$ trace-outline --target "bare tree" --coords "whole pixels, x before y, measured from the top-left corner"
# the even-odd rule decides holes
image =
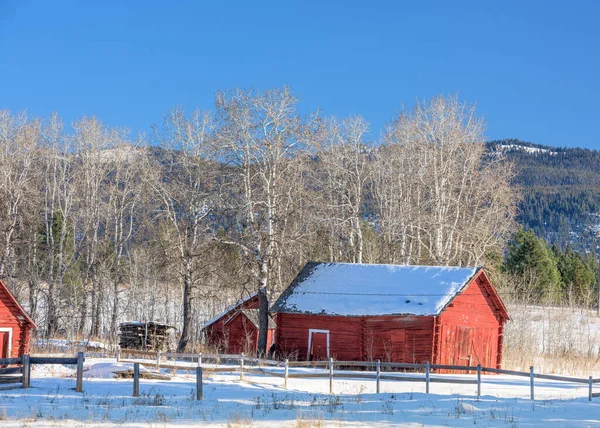
[[[273,265],[278,259],[278,253],[285,244],[281,241],[284,237],[285,220],[289,213],[285,211],[292,209],[289,183],[299,179],[295,163],[299,158],[298,153],[304,149],[307,138],[305,125],[296,111],[297,100],[288,88],[279,88],[263,92],[238,90],[218,93],[216,98],[218,119],[218,156],[232,167],[229,171],[226,184],[221,192],[224,209],[233,220],[220,241],[237,246],[250,262],[260,300],[258,352],[262,355],[266,354],[269,296],[273,289],[271,282],[274,276]]]
[[[193,290],[197,281],[201,280],[198,273],[203,254],[206,249],[207,226],[213,207],[212,187],[214,166],[207,158],[212,136],[212,120],[209,114],[196,110],[188,118],[181,109],[175,109],[165,116],[163,130],[156,133],[162,148],[166,149],[152,159],[152,164],[148,167],[155,173],[147,183],[153,189],[160,206],[157,219],[164,227],[167,257],[171,251],[178,256],[177,266],[183,290],[183,319],[181,335],[177,349],[180,353],[185,350],[191,338],[192,308]]]
[[[344,235],[350,249],[350,261],[362,264],[364,247],[363,232],[365,194],[368,189],[368,182],[370,174],[369,157],[370,149],[364,140],[370,125],[360,116],[353,116],[340,121],[334,118],[327,120],[319,142],[319,153],[320,167],[324,176],[322,195],[324,199],[324,208],[323,217],[328,221],[332,236],[336,236],[336,230]]]
[[[16,239],[27,240],[28,236],[22,236],[27,233],[28,216],[31,221],[31,214],[35,209],[35,205],[39,200],[34,182],[35,178],[36,152],[40,139],[40,121],[29,121],[24,113],[13,116],[9,111],[3,110],[0,114],[0,194],[4,207],[0,213],[1,248],[0,253],[0,277],[4,278],[14,276],[16,273],[12,267],[15,261],[14,246]]]
[[[104,127],[100,121],[95,118],[84,118],[74,123],[73,145],[74,149],[73,160],[76,164],[77,172],[74,182],[76,190],[77,215],[76,215],[78,235],[77,246],[82,255],[84,292],[81,297],[81,317],[78,330],[82,334],[87,317],[87,290],[91,292],[90,331],[90,336],[98,336],[100,332],[102,316],[102,306],[104,298],[104,286],[99,277],[100,256],[99,249],[107,226],[104,215],[106,211],[105,188],[109,173],[109,164],[111,153],[107,150],[113,145],[113,140],[117,138],[116,131]]]
[[[510,166],[499,157],[485,157],[483,130],[483,122],[476,117],[474,108],[459,102],[456,97],[438,97],[425,104],[419,103],[412,111],[403,111],[388,129],[384,137],[385,145],[379,151],[373,193],[376,199],[383,233],[389,242],[400,242],[400,260],[443,265],[452,264],[480,264],[490,250],[501,247],[513,225],[516,198],[509,184],[512,172]]]
[[[136,213],[140,205],[144,203],[143,179],[145,174],[144,166],[146,152],[126,142],[124,136],[118,136],[118,141],[111,147],[110,170],[110,176],[107,184],[106,235],[111,247],[111,255],[110,260],[113,288],[112,293],[112,310],[110,322],[110,332],[112,336],[116,335],[119,312],[120,288],[124,273],[123,263],[127,256],[127,250],[136,234],[134,229]]]
[[[60,298],[67,270],[73,260],[75,247],[73,240],[72,217],[74,190],[73,182],[74,166],[70,155],[71,149],[68,141],[63,132],[63,124],[55,114],[43,128],[43,137],[44,163],[43,169],[45,202],[42,212],[44,224],[43,237],[45,252],[44,258],[46,263],[45,276],[48,286],[46,297],[46,326],[45,337],[51,337],[57,333],[59,326],[59,316]]]

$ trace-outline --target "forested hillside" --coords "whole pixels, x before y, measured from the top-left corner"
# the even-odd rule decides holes
[[[492,153],[502,153],[514,163],[516,175],[513,182],[520,189],[521,199],[518,212],[517,221],[527,229],[531,229],[539,236],[563,249],[569,244],[575,249],[581,251],[594,251],[597,244],[597,234],[600,230],[600,155],[599,151],[577,148],[560,148],[545,146],[510,139],[488,142],[488,150]]]

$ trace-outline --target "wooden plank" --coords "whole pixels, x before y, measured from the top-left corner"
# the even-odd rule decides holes
[[[139,363],[134,363],[133,384],[133,397],[139,397],[139,379],[140,375],[139,368]]]
[[[288,378],[329,378],[329,373],[327,372],[325,373],[292,373],[288,374]]]
[[[326,367],[330,366],[328,361],[291,361],[293,362],[289,362],[289,367]]]
[[[7,368],[0,368],[0,375],[20,374],[23,373],[23,367],[11,367]]]
[[[30,375],[31,373],[30,356],[27,354],[23,356],[23,376],[22,387],[25,388],[29,388],[30,386]]]
[[[79,352],[77,358],[76,380],[76,392],[83,392],[82,383],[83,370],[84,354],[83,352]]]
[[[567,382],[580,383],[587,384],[589,383],[589,379],[574,378],[562,376],[534,373],[534,377],[536,378],[549,380],[553,380]]]
[[[426,365],[425,364],[405,363],[393,363],[385,362],[380,364],[382,365],[380,366],[387,368],[396,368],[415,369],[425,369]],[[434,368],[433,364],[431,367]]]
[[[22,364],[22,358],[0,358],[0,365],[5,365]]]
[[[149,356],[156,357],[157,353],[156,351],[148,351],[132,349],[122,348],[121,351],[122,354],[139,355]]]
[[[477,370],[477,366],[469,366],[447,365],[431,365],[430,367],[431,369],[446,370],[467,371],[475,371]],[[425,367],[423,364],[423,368]]]
[[[282,378],[286,378],[284,373],[272,372],[260,369],[250,369],[246,368],[245,370],[245,374],[251,374],[266,375],[274,377]]]
[[[528,372],[523,372],[515,371],[500,369],[482,367],[482,372],[487,372],[499,374],[505,374],[509,375],[526,377],[530,377],[530,373]]]
[[[22,376],[12,376],[8,375],[10,376],[0,376],[0,384],[7,384],[18,383],[22,383]]]
[[[76,365],[78,360],[75,358],[52,357],[51,357],[30,357],[30,364],[62,364],[69,365],[71,364]]]
[[[376,367],[377,363],[378,362],[372,361],[335,361],[334,364],[339,367],[341,366],[358,367]],[[385,363],[381,363],[382,368],[384,364]]]
[[[203,399],[203,394],[202,373],[202,367],[198,366],[197,368],[196,366],[196,400],[200,401],[201,400]]]

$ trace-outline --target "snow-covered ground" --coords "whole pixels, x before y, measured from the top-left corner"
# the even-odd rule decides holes
[[[0,426],[71,426],[101,426],[152,427],[178,425],[281,427],[286,426],[444,426],[525,427],[545,425],[552,426],[587,427],[600,425],[600,399],[587,400],[587,386],[549,381],[536,380],[536,401],[533,405],[529,399],[529,379],[508,376],[484,376],[480,401],[475,398],[475,385],[431,384],[431,394],[424,394],[424,383],[381,381],[381,394],[375,394],[375,382],[371,380],[351,380],[340,378],[334,380],[334,395],[329,395],[329,379],[288,379],[288,389],[283,388],[281,378],[261,375],[246,375],[244,382],[236,374],[208,374],[204,380],[204,401],[195,401],[195,377],[178,372],[170,381],[140,379],[140,397],[132,397],[132,379],[112,379],[113,359],[87,359],[86,366],[89,370],[84,381],[84,393],[75,393],[71,368],[56,368],[49,370],[47,365],[34,367],[30,389],[2,391],[0,395]],[[120,370],[129,366],[121,363],[115,368]]]

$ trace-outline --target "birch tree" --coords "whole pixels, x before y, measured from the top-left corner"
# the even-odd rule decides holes
[[[286,243],[282,242],[285,220],[289,213],[285,210],[292,208],[285,202],[295,196],[289,194],[289,183],[298,180],[296,165],[298,153],[304,150],[307,139],[306,128],[296,110],[297,100],[288,88],[279,88],[263,92],[238,90],[217,93],[216,100],[218,124],[218,156],[231,166],[222,193],[222,204],[231,220],[222,241],[239,248],[247,259],[256,281],[256,290],[260,299],[258,352],[262,355],[266,354],[269,296],[273,291],[274,264],[280,250]]]
[[[368,182],[370,174],[369,159],[369,148],[364,140],[369,128],[368,124],[361,116],[353,116],[340,121],[334,118],[326,121],[325,130],[321,134],[318,157],[324,178],[323,193],[325,209],[323,214],[330,224],[330,230],[337,230],[342,233],[350,249],[350,261],[357,263],[362,263],[364,245],[362,228],[364,220],[364,210],[365,194],[368,190]],[[335,232],[332,237],[334,240]]]
[[[36,153],[40,140],[40,124],[38,120],[30,121],[25,113],[14,115],[4,109],[0,114],[0,197],[4,204],[0,216],[1,245],[0,256],[0,278],[12,277],[16,274],[14,266],[16,260],[15,249],[15,241],[20,240],[22,244],[30,243],[27,229],[29,224],[36,223],[32,215],[39,200],[35,183],[37,177],[36,164]]]
[[[458,101],[457,97],[437,97],[426,103],[419,103],[410,111],[403,111],[387,130],[384,138],[385,146],[378,150],[378,170],[373,193],[376,198],[382,230],[390,242],[400,240],[400,261],[443,265],[454,264],[480,264],[490,250],[499,248],[506,239],[512,227],[516,200],[510,187],[511,169],[500,157],[485,157],[484,122],[475,115],[474,108]]]
[[[111,147],[114,131],[107,129],[97,118],[84,118],[74,123],[74,133],[73,137],[74,159],[77,163],[77,174],[74,182],[76,189],[78,241],[77,246],[82,255],[83,265],[83,279],[84,289],[81,298],[81,316],[78,330],[82,334],[88,313],[87,292],[91,292],[90,323],[90,336],[99,336],[100,332],[102,315],[101,311],[104,298],[104,286],[99,277],[99,269],[100,261],[99,249],[104,232],[107,226],[103,214],[105,210],[104,195],[104,188],[109,173],[108,162],[110,154],[107,150]]]
[[[43,246],[45,250],[44,258],[46,266],[44,276],[48,285],[45,298],[46,302],[45,337],[53,337],[59,329],[59,313],[61,293],[63,288],[65,275],[74,258],[73,225],[72,215],[73,211],[74,191],[73,181],[74,175],[74,165],[70,156],[71,148],[68,140],[63,133],[63,125],[58,116],[54,115],[43,128],[42,134],[43,138],[42,145],[44,152],[44,163],[42,172],[44,180],[44,205],[42,210],[43,224]]]
[[[175,265],[182,285],[183,311],[182,329],[177,351],[184,352],[191,338],[192,308],[193,292],[199,281],[206,280],[200,273],[202,257],[207,248],[207,223],[213,210],[213,198],[212,190],[214,165],[207,160],[213,131],[211,114],[197,110],[187,117],[181,109],[174,109],[165,117],[162,130],[157,130],[157,136],[162,148],[167,149],[153,156],[149,171],[155,171],[148,182],[156,197],[159,205],[157,220],[165,229],[166,256],[177,255],[177,261]]]

